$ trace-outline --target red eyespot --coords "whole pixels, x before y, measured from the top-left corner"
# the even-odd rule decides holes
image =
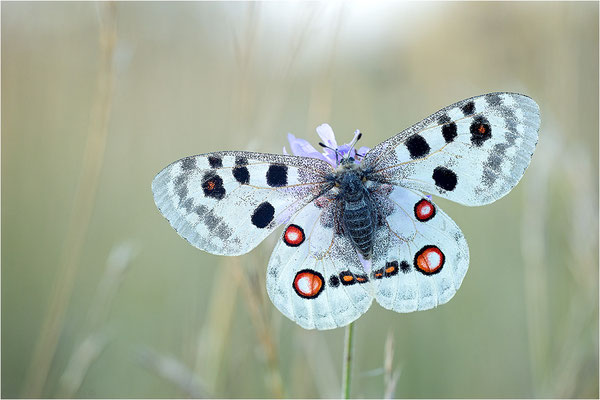
[[[437,247],[432,245],[423,247],[420,251],[416,253],[414,261],[415,267],[421,272],[427,275],[435,274],[440,271],[445,261],[445,257],[442,251]]]
[[[316,271],[308,269],[305,269],[297,273],[293,283],[293,287],[296,292],[300,297],[307,298],[314,298],[318,296],[323,289],[323,285],[324,281],[322,275]]]
[[[426,199],[422,199],[414,205],[414,210],[415,218],[420,221],[423,222],[427,221],[431,219],[435,216],[436,211],[435,207],[432,202]]]
[[[303,243],[305,239],[305,237],[302,227],[292,224],[286,228],[283,236],[283,240],[287,245],[292,247],[296,247]]]

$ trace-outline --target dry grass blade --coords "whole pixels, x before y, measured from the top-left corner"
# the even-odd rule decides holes
[[[339,367],[334,362],[330,350],[330,348],[322,338],[316,335],[298,330],[295,334],[295,338],[294,342],[302,343],[302,358],[297,364],[304,365],[311,377],[318,394],[322,398],[335,398],[339,396],[339,388],[341,385],[341,381],[337,372]],[[320,357],[314,357],[317,353]]]
[[[400,370],[393,371],[394,345],[394,338],[392,332],[388,332],[384,348],[384,394],[384,399],[389,399],[394,398],[394,394],[396,389],[397,383],[400,376]]]
[[[108,337],[102,331],[108,317],[112,302],[119,288],[131,260],[138,252],[136,247],[129,243],[123,243],[112,248],[108,257],[105,272],[99,284],[88,313],[89,317],[86,330],[86,336],[79,344],[72,354],[62,375],[59,382],[59,398],[70,398],[74,396],[81,385],[91,365],[99,356],[109,341]]]
[[[215,275],[214,289],[208,306],[209,314],[198,336],[198,342],[197,353],[194,371],[197,376],[202,376],[208,391],[214,393],[216,389],[218,374],[223,363],[224,352],[230,337],[231,328],[240,280],[241,274],[231,272],[241,269],[238,257],[232,257],[224,260],[221,271]]]
[[[266,306],[264,298],[261,294],[265,292],[264,286],[260,283],[261,279],[258,275],[255,269],[244,268],[242,273],[245,275],[241,279],[243,283],[244,293],[247,300],[246,304],[251,315],[251,320],[265,357],[268,369],[268,374],[266,377],[266,382],[271,394],[275,398],[284,398],[284,393],[283,382],[280,371],[277,346],[268,322]]]
[[[575,291],[569,299],[569,307],[566,317],[566,323],[560,324],[563,328],[559,338],[560,347],[556,347],[553,352],[558,355],[557,361],[549,372],[544,386],[549,388],[549,395],[565,398],[581,397],[588,388],[579,388],[579,378],[587,373],[590,365],[598,365],[598,343],[597,332],[592,327],[597,326],[598,306],[598,198],[593,182],[598,180],[593,175],[593,167],[588,152],[584,148],[574,146],[563,153],[565,158],[562,164],[567,184],[564,203],[568,205],[577,204],[577,214],[586,218],[570,218],[571,225],[567,235],[568,241],[570,262],[566,264],[575,284]],[[593,352],[581,346],[581,342],[595,344]]]
[[[165,379],[174,384],[183,392],[192,398],[201,398],[210,397],[202,384],[192,370],[173,357],[162,355],[151,349],[147,348],[141,348],[138,353],[138,362],[145,367],[153,371]]]
[[[59,381],[60,388],[58,398],[72,398],[80,387],[90,367],[99,356],[105,348],[109,340],[107,336],[101,333],[95,333],[88,336],[80,343],[73,353]]]
[[[589,190],[593,187],[592,168],[586,151],[566,143],[561,143],[559,134],[548,128],[545,133],[546,141],[541,144],[536,156],[536,164],[529,172],[529,183],[525,188],[524,213],[522,228],[522,242],[526,288],[528,332],[534,396],[567,398],[582,396],[589,388],[578,388],[578,381],[586,372],[590,365],[597,364],[597,331],[594,326],[598,316],[597,298],[598,292],[597,255],[598,207],[596,194]],[[569,218],[571,225],[566,234],[568,248],[567,263],[559,265],[561,269],[553,273],[563,273],[567,268],[572,278],[572,284],[565,283],[565,290],[570,291],[566,312],[552,312],[552,299],[549,295],[549,271],[552,261],[547,255],[553,253],[548,243],[547,232],[553,232],[551,212],[558,207],[570,216],[574,203],[577,208],[577,215],[585,218]],[[560,178],[563,196],[555,197],[548,195],[551,178]],[[583,350],[582,343],[596,343],[593,353]],[[553,328],[551,321],[561,321],[557,327]],[[557,164],[556,159],[563,161]]]
[[[540,393],[544,374],[543,367],[546,363],[545,356],[548,345],[546,333],[549,325],[547,304],[548,298],[548,287],[546,266],[547,262],[545,255],[547,254],[546,243],[544,239],[544,233],[547,229],[545,216],[548,208],[547,196],[549,180],[553,162],[556,158],[556,152],[559,147],[555,141],[549,140],[540,144],[535,159],[536,163],[528,169],[528,185],[524,187],[523,214],[521,229],[521,240],[526,289],[525,296],[526,300],[527,320],[530,353],[529,357],[535,395],[544,395]],[[544,145],[549,147],[544,149]]]
[[[51,363],[53,359],[67,308],[71,296],[81,254],[95,202],[99,177],[103,164],[114,81],[113,64],[114,51],[117,39],[116,12],[116,4],[111,2],[99,4],[100,18],[100,68],[97,76],[96,94],[92,108],[86,145],[84,151],[83,163],[60,259],[58,277],[53,288],[47,312],[37,340],[23,390],[23,397],[41,397],[44,389]]]

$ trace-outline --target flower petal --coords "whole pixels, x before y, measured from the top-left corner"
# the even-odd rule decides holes
[[[363,146],[357,150],[357,153],[363,156],[367,154],[366,153],[371,149],[369,147]]]
[[[330,161],[324,155],[319,152],[307,141],[303,139],[296,138],[292,133],[288,133],[288,140],[290,144],[292,154],[298,156],[302,156],[316,158],[321,159],[330,163]]]
[[[324,154],[322,154],[322,155],[327,162],[334,166],[338,166],[340,157],[336,155],[335,151],[329,149],[325,149]]]
[[[346,156],[350,151],[350,144],[343,144],[337,148],[339,153],[342,157]]]
[[[323,143],[330,147],[334,149],[337,148],[337,142],[336,142],[334,133],[332,129],[329,124],[325,123],[317,127],[316,130],[321,139],[322,139]]]

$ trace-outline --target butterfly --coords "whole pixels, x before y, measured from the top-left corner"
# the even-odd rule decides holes
[[[322,143],[330,155],[335,153],[335,163],[323,157],[308,157],[239,151],[220,151],[183,158],[164,168],[153,180],[152,189],[156,206],[177,232],[194,246],[212,254],[233,256],[247,253],[279,227],[284,226],[267,266],[266,288],[271,301],[283,314],[306,329],[330,329],[347,325],[367,311],[374,300],[385,308],[401,313],[430,309],[450,300],[459,288],[468,269],[469,251],[464,235],[454,221],[435,204],[428,193],[470,206],[487,205],[507,194],[520,180],[529,164],[537,142],[540,119],[538,105],[529,97],[517,93],[498,92],[470,98],[446,107],[362,154],[353,149],[357,136],[347,151]]]

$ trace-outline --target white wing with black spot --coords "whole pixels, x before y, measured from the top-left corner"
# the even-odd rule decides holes
[[[431,309],[450,300],[460,286],[468,268],[469,260],[469,250],[463,234],[455,223],[427,197],[417,191],[395,187],[388,198],[392,203],[392,210],[388,212],[384,226],[376,232],[371,273],[371,281],[375,287],[375,297],[377,302],[385,308],[400,312],[408,312]],[[410,213],[411,228],[407,230],[405,213]]]
[[[537,142],[540,123],[539,107],[530,97],[514,93],[491,93],[460,101],[441,110],[380,144],[369,151],[362,162],[384,177],[388,182],[404,187],[439,195],[462,204],[473,206],[491,203],[505,195],[518,183],[529,163]]]
[[[315,198],[321,192],[325,175],[332,172],[332,167],[324,161],[312,158],[234,151],[211,153],[183,158],[166,167],[153,179],[152,188],[156,205],[177,232],[197,248],[217,255],[238,255],[246,253],[255,247],[278,226],[288,221],[293,214]]]
[[[330,329],[347,325],[367,311],[373,301],[373,289],[356,251],[347,236],[336,233],[336,228],[334,203],[320,197],[316,202],[310,203],[288,222],[270,258],[267,274],[267,290],[270,298],[276,307],[285,315],[306,329]]]

